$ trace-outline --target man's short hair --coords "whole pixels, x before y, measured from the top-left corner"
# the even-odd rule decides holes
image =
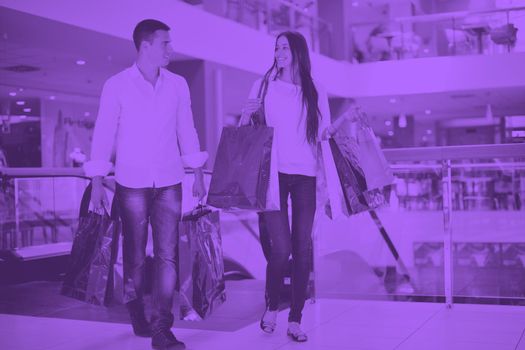
[[[169,31],[170,27],[164,23],[160,21],[152,19],[147,19],[138,23],[135,28],[133,32],[133,39],[137,52],[140,48],[140,46],[143,41],[147,41],[152,42],[154,33],[158,30],[162,30]]]

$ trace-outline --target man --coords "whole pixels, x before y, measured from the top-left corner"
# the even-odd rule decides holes
[[[110,159],[114,145],[116,150],[115,175],[117,184],[116,197],[119,203],[123,229],[124,282],[126,290],[136,294],[136,298],[126,304],[128,309],[135,334],[144,337],[152,336],[153,349],[185,349],[184,344],[176,339],[170,330],[173,323],[172,304],[176,278],[175,252],[177,248],[178,226],[181,216],[181,185],[184,175],[184,164],[196,170],[192,194],[201,200],[206,194],[202,168],[209,154],[201,151],[193,120],[188,86],[185,79],[164,69],[169,62],[172,52],[168,26],[156,20],[147,19],[137,24],[133,33],[133,40],[138,52],[136,63],[131,67],[109,78],[103,88],[93,139],[91,157],[84,167],[87,175],[93,177],[91,202],[97,212],[107,207],[107,198],[102,185],[103,177],[112,169]],[[146,319],[143,304],[145,252],[149,223],[151,223],[154,249],[154,268],[151,325]]]

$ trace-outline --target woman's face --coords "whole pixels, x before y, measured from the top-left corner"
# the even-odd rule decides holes
[[[277,68],[283,68],[290,67],[292,63],[293,58],[289,43],[287,38],[283,35],[277,39],[275,50],[275,57],[277,64]]]

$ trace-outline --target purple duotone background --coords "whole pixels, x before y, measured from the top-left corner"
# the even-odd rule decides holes
[[[211,155],[205,167],[208,185],[222,128],[236,125],[253,83],[272,65],[276,34],[291,29],[303,33],[310,47],[314,79],[328,91],[332,122],[352,103],[361,106],[395,178],[387,205],[377,210],[375,217],[367,212],[331,220],[318,210],[314,227],[313,269],[302,324],[310,339],[298,345],[286,337],[288,286],[284,289],[276,333],[262,334],[258,324],[264,309],[265,260],[260,245],[256,212],[221,211],[221,229],[227,299],[210,317],[200,322],[175,321],[173,332],[191,349],[525,349],[525,214],[525,0],[164,0],[140,1],[0,0],[0,349],[150,349],[150,340],[133,337],[125,308],[120,302],[108,307],[90,305],[59,294],[78,220],[80,200],[87,183],[81,165],[90,158],[91,141],[104,81],[133,64],[137,54],[130,37],[136,23],[149,17],[168,23],[174,52],[167,69],[186,78],[189,86],[194,120],[202,149]],[[188,172],[183,183],[183,212],[198,204],[190,191],[194,176]],[[175,297],[174,312],[178,319],[179,301]],[[122,269],[122,256],[117,257],[116,269]],[[151,238],[146,251],[152,256]],[[146,298],[148,315],[151,297]]]

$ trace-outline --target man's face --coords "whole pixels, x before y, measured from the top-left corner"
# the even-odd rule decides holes
[[[159,67],[163,67],[169,64],[172,53],[173,55],[173,50],[170,43],[171,43],[169,32],[164,30],[156,30],[153,37],[152,42],[146,41],[143,42],[143,46],[144,52],[149,60],[152,64]]]

